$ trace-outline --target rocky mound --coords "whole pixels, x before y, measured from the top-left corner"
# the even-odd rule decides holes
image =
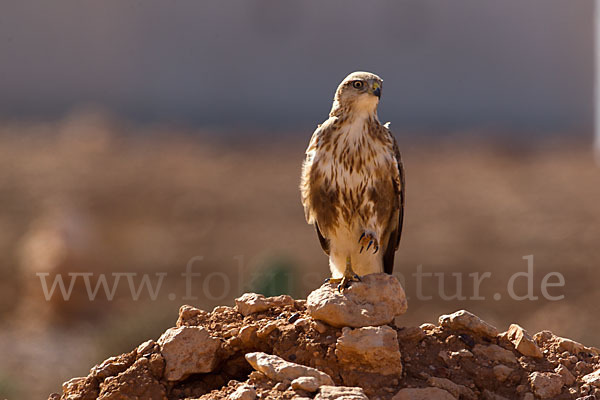
[[[403,326],[401,314],[407,309],[404,293],[396,279],[382,273],[367,277],[340,294],[333,285],[325,284],[310,295],[307,300],[295,300],[288,296],[270,297],[249,293],[237,299],[235,307],[218,307],[208,312],[189,306],[181,306],[176,326],[167,330],[157,341],[149,340],[128,353],[110,358],[92,368],[88,377],[74,378],[63,384],[63,393],[49,395],[52,400],[117,399],[219,399],[242,400],[265,399],[395,399],[497,399],[594,399],[600,395],[600,350],[543,331],[531,336],[519,325],[512,325],[503,333],[465,310],[439,317],[439,325]]]

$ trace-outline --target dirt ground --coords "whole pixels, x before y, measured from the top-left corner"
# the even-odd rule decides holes
[[[403,326],[401,317],[392,326],[396,332],[402,360],[402,372],[396,375],[373,373],[339,361],[336,343],[343,330],[312,319],[302,299],[285,306],[276,306],[262,312],[244,316],[234,307],[217,307],[211,313],[188,306],[182,306],[176,327],[202,327],[223,344],[218,351],[218,365],[212,373],[194,374],[175,382],[165,379],[165,359],[153,341],[141,345],[137,349],[94,366],[87,377],[74,380],[65,386],[62,394],[53,395],[49,399],[127,399],[132,398],[226,400],[243,382],[255,388],[259,399],[313,398],[314,394],[290,387],[289,382],[279,382],[253,370],[244,358],[245,354],[258,351],[276,355],[288,361],[316,368],[333,378],[336,385],[362,388],[370,400],[389,400],[402,388],[438,387],[448,391],[457,399],[574,399],[595,394],[597,389],[583,378],[600,367],[599,350],[557,337],[548,331],[537,333],[533,339],[539,347],[539,356],[524,356],[505,335],[490,336],[477,330],[439,325]],[[557,383],[553,392],[547,392],[546,385],[535,386],[535,374],[546,374]],[[177,348],[182,357],[189,357],[190,353],[202,351],[191,343]]]

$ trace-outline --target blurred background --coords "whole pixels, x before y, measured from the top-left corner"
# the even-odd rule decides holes
[[[515,321],[533,333],[543,329],[599,347],[600,170],[594,159],[594,1],[506,0],[307,1],[290,3],[272,0],[160,1],[2,0],[0,10],[0,355],[0,398],[44,398],[72,376],[84,376],[95,363],[154,337],[175,323],[179,306],[186,303],[209,310],[248,291],[304,297],[329,275],[328,265],[312,227],[306,225],[297,189],[303,153],[316,124],[326,120],[336,86],[350,71],[374,71],[385,80],[379,116],[389,122],[402,150],[407,178],[406,222],[394,269],[410,296],[406,325],[437,321],[437,316],[465,307],[503,329]],[[515,300],[508,295],[507,283],[514,274],[527,271],[525,256],[534,255],[532,281],[534,300]],[[565,286],[549,288],[550,295],[565,297],[555,302],[542,296],[541,282],[552,271],[563,275]],[[471,273],[492,273],[482,284],[476,301]],[[58,282],[48,301],[45,294],[61,276],[70,300],[63,300]],[[415,272],[437,274],[422,280],[424,297],[417,294]],[[515,286],[517,294],[527,294],[528,280],[519,277]],[[185,270],[198,274],[186,285]],[[105,293],[100,277],[113,289],[115,293]],[[141,286],[146,276],[155,293]],[[92,301],[88,292],[98,289]]]

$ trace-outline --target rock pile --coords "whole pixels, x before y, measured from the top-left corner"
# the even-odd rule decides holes
[[[340,399],[403,400],[434,399],[448,400],[559,399],[594,399],[600,396],[600,359],[598,350],[544,331],[531,335],[514,323],[504,333],[465,310],[439,317],[439,325],[403,326],[401,314],[406,311],[406,298],[397,280],[385,274],[369,275],[343,293],[336,292],[334,285],[326,284],[311,294],[306,301],[284,296],[268,298],[258,294],[247,294],[237,299],[235,307],[217,307],[211,313],[189,306],[182,306],[176,326],[167,330],[157,341],[149,340],[130,352],[111,358],[92,368],[88,376],[72,379],[63,385],[62,394],[50,394],[51,400],[176,399],[208,400],[212,399],[243,400],[267,399],[326,400]]]

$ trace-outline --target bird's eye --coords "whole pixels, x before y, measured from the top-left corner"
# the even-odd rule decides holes
[[[352,86],[357,89],[359,89],[363,87],[363,82],[358,80],[352,83]]]

